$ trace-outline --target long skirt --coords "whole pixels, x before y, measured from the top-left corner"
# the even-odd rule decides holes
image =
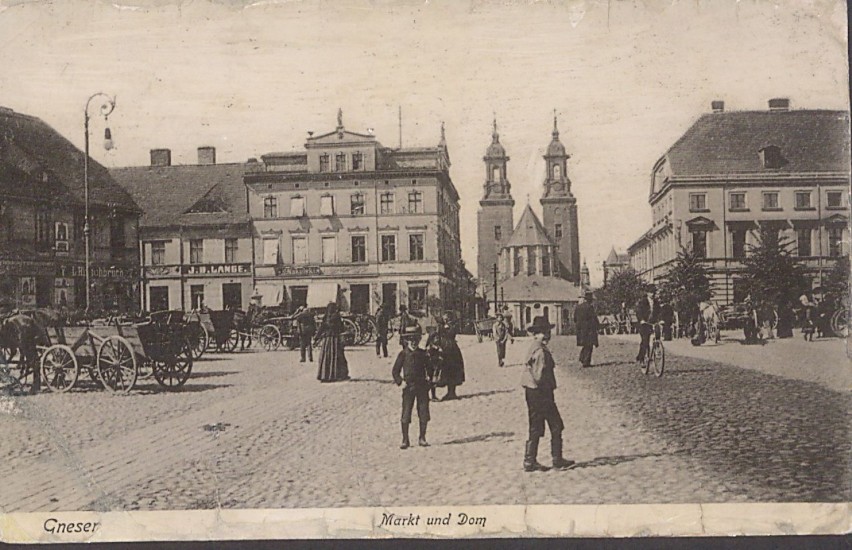
[[[318,380],[325,382],[344,380],[349,378],[348,368],[348,364],[344,354],[344,346],[339,335],[334,335],[323,338],[319,353]]]
[[[439,366],[435,382],[435,385],[439,387],[450,386],[460,386],[465,380],[464,361],[460,350],[458,346],[453,344],[443,351],[439,357]]]

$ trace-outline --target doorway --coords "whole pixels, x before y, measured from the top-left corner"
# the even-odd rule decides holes
[[[222,288],[222,301],[224,309],[243,309],[242,298],[242,287],[241,283],[223,283]]]
[[[169,290],[168,286],[151,286],[149,289],[149,311],[155,312],[160,311],[169,310]]]
[[[370,284],[358,284],[356,285],[350,285],[350,310],[352,313],[365,314],[370,314]]]

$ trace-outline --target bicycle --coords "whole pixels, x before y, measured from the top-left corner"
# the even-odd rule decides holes
[[[662,377],[665,366],[665,351],[663,343],[662,334],[663,322],[652,323],[653,330],[651,336],[651,340],[649,343],[649,349],[644,360],[640,362],[640,369],[643,375],[647,375],[653,362],[654,368],[654,374],[658,377]]]

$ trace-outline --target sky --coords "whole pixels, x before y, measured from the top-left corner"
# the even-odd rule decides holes
[[[94,145],[91,155],[107,167],[149,164],[149,149],[170,148],[174,164],[196,163],[198,145],[216,146],[218,162],[240,162],[270,152],[302,149],[309,130],[320,133],[335,129],[337,108],[342,108],[345,128],[358,132],[372,127],[383,146],[399,146],[398,109],[402,110],[402,146],[436,146],[444,121],[452,166],[449,172],[461,196],[462,252],[469,269],[476,269],[476,213],[486,177],[482,158],[490,140],[494,116],[509,157],[508,174],[516,204],[515,222],[528,201],[539,214],[544,170],[543,154],[550,141],[554,108],[558,115],[561,138],[571,156],[567,169],[579,210],[580,250],[596,285],[602,280],[601,264],[612,246],[623,250],[650,227],[651,213],[647,202],[652,165],[716,99],[725,100],[726,110],[765,110],[770,97],[788,97],[792,108],[849,109],[846,4],[841,0],[502,1],[282,0],[157,1],[137,0],[43,2],[0,0],[0,105],[43,119],[76,145],[83,148],[83,109],[89,95],[101,91],[117,97],[117,105],[108,122],[117,148],[108,152]],[[103,119],[92,121],[93,145],[103,132]]]

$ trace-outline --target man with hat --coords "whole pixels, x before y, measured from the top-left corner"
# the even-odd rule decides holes
[[[544,434],[544,426],[546,421],[551,434],[551,450],[553,469],[567,469],[574,465],[574,461],[564,459],[562,455],[562,433],[564,425],[554,399],[554,392],[556,385],[553,356],[547,346],[553,326],[542,316],[538,316],[527,330],[534,335],[534,339],[527,356],[522,374],[522,384],[524,388],[528,412],[529,430],[529,438],[526,443],[523,467],[525,472],[544,471],[548,468],[538,463],[537,458],[539,440]]]
[[[313,339],[316,333],[316,323],[314,313],[307,308],[304,303],[296,310],[295,315],[299,331],[300,347],[300,362],[305,362],[307,356],[307,362],[313,362],[312,349]]]
[[[410,448],[409,428],[412,418],[412,412],[416,401],[419,423],[419,445],[425,447],[429,445],[425,438],[428,423],[430,419],[429,404],[429,392],[431,384],[428,377],[429,361],[428,353],[418,347],[422,334],[422,330],[419,325],[410,325],[400,330],[400,337],[403,347],[396,359],[392,371],[393,380],[398,386],[402,385],[402,412],[401,419],[402,441],[400,448],[405,449]]]
[[[636,315],[639,326],[638,328],[641,339],[639,350],[636,361],[640,363],[644,361],[650,347],[650,337],[653,331],[653,324],[657,322],[660,311],[660,306],[655,296],[656,288],[653,284],[646,285],[645,296],[639,300],[636,306]]]
[[[493,327],[493,336],[497,346],[498,366],[503,368],[506,351],[506,343],[509,337],[509,330],[502,312],[497,312],[497,320]]]
[[[574,312],[574,320],[576,327],[576,334],[577,346],[581,348],[579,359],[582,367],[590,367],[592,363],[592,356],[593,348],[598,346],[598,318],[593,303],[593,292],[588,290],[584,294],[584,300],[576,308]]]

